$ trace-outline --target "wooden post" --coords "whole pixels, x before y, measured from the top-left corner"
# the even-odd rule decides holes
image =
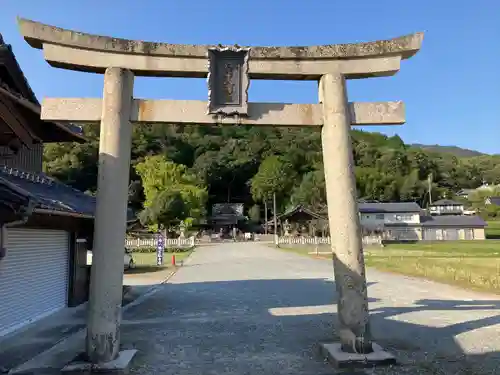
[[[276,195],[277,194],[273,193],[273,207],[274,225],[274,229],[275,245],[278,246],[279,239],[278,237],[279,235],[277,229],[277,212]]]
[[[265,226],[265,235],[269,234],[268,233],[268,215],[267,200],[264,201],[264,206]]]

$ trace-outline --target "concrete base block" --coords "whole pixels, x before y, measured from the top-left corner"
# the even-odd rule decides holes
[[[134,356],[138,351],[134,349],[121,351],[116,359],[112,361],[106,363],[100,364],[94,364],[87,362],[74,362],[67,365],[62,369],[62,373],[67,374],[79,374],[86,373],[84,374],[97,373],[106,373],[111,372],[115,374],[128,374],[129,366]]]
[[[322,353],[334,367],[341,369],[341,368],[360,367],[370,367],[386,365],[392,365],[396,364],[396,358],[390,353],[384,350],[380,345],[373,343],[373,352],[368,354],[363,354],[349,353],[342,351],[340,343],[324,343],[320,345]]]

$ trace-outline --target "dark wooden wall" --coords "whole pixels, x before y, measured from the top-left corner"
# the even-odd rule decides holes
[[[43,144],[39,143],[40,144],[33,144],[30,149],[29,149],[23,145],[16,155],[11,156],[7,157],[0,157],[0,165],[6,165],[10,167],[21,169],[25,171],[34,172],[42,172],[43,152]],[[0,146],[0,155],[8,154],[8,148],[5,146]]]

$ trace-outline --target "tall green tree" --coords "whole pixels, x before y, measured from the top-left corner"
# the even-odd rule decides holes
[[[290,192],[291,187],[294,185],[297,174],[296,173],[291,162],[287,160],[282,156],[272,155],[263,160],[257,172],[250,181],[253,200],[262,202],[272,200],[274,194],[276,194],[276,199],[282,206]]]
[[[324,173],[323,170],[316,170],[304,174],[299,185],[295,187],[291,196],[291,202],[294,206],[300,204],[310,208],[317,212],[323,211],[326,205],[326,193]]]
[[[205,209],[218,202],[238,202],[250,207],[263,201],[271,202],[273,192],[277,193],[278,203],[281,209],[293,204],[302,203],[315,209],[325,202],[320,132],[315,129],[238,126],[211,127],[192,125],[186,126],[155,124],[134,127],[132,138],[131,171],[131,183],[129,191],[129,203],[131,207],[140,210],[153,201],[136,167],[148,158],[158,157],[180,167],[191,182],[182,184],[206,189]],[[355,130],[351,130],[353,145],[356,178],[359,197],[370,200],[385,201],[414,200],[425,206],[428,200],[427,187],[427,177],[431,172],[433,176],[432,190],[434,199],[452,196],[462,188],[478,188],[484,181],[490,184],[500,183],[500,155],[461,155],[449,152],[450,148],[446,148],[405,145],[400,137]],[[99,137],[99,127],[95,125],[84,125],[84,134],[88,142],[81,144],[44,144],[44,172],[80,190],[92,194],[96,192]],[[156,207],[169,207],[168,212],[180,210],[176,217],[184,216],[178,205],[178,195],[173,187],[169,187],[168,192],[154,198]],[[166,190],[160,186],[171,184],[169,178],[159,184],[158,192]],[[186,188],[176,190],[183,192],[181,201],[186,202]],[[160,216],[161,211],[152,212],[153,216]]]
[[[260,210],[260,206],[256,204],[251,207],[248,212],[249,219],[255,224],[257,224],[260,222],[261,218]]]
[[[207,192],[206,188],[197,178],[194,174],[189,172],[186,166],[174,163],[161,154],[155,156],[148,156],[141,162],[137,164],[135,168],[141,179],[145,198],[143,205],[144,209],[140,216],[141,221],[144,225],[148,225],[151,229],[156,230],[161,225],[168,229],[186,219],[199,220],[205,215],[205,207],[207,196]]]

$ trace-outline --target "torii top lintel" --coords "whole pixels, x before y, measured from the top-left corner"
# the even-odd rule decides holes
[[[210,45],[196,45],[174,44],[130,40],[89,34],[60,28],[19,17],[18,22],[21,34],[32,47],[44,50],[45,59],[53,66],[73,70],[102,73],[108,67],[120,67],[132,70],[136,76],[207,77],[207,55]],[[346,78],[363,78],[392,75],[399,70],[400,60],[413,56],[420,49],[424,33],[417,33],[393,39],[362,43],[314,46],[266,47],[251,47],[249,59],[249,78],[316,80],[323,74],[334,71],[339,71],[345,74]]]

